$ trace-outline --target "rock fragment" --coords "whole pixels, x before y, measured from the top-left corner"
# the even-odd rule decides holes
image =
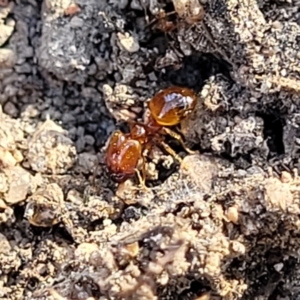
[[[12,13],[14,5],[12,1],[10,4],[1,8],[1,5],[0,8],[0,47],[9,39],[12,34],[14,30],[15,25],[15,21],[7,16],[11,13]]]
[[[51,120],[47,120],[33,135],[28,142],[28,161],[31,167],[34,171],[42,173],[59,174],[63,174],[69,169],[73,166],[76,160],[77,156],[75,147],[71,139],[67,137],[66,133],[61,127],[57,125]]]
[[[8,183],[9,181],[8,189],[4,196],[5,201],[10,205],[13,205],[18,203],[26,199],[27,195],[29,195],[34,189],[32,178],[31,174],[27,171],[21,167],[17,166],[13,167],[12,167],[4,169],[3,171],[7,178]]]
[[[118,37],[121,45],[124,49],[130,53],[133,53],[138,51],[139,49],[139,44],[137,40],[133,36],[128,33],[122,34],[123,33],[118,33]]]
[[[86,71],[91,62],[91,57],[93,50],[93,46],[89,37],[94,28],[99,24],[101,33],[101,22],[98,13],[106,5],[106,1],[101,1],[90,0],[86,1],[78,1],[77,6],[80,5],[80,10],[76,10],[70,9],[71,1],[46,1],[45,9],[43,13],[43,27],[40,47],[38,53],[38,60],[42,68],[53,74],[62,80],[76,82],[80,84],[84,83],[88,76]],[[68,19],[72,17],[71,21]]]
[[[11,68],[15,65],[16,61],[16,55],[14,51],[10,49],[2,48],[0,50],[0,68]],[[0,29],[1,31],[1,27]]]
[[[60,187],[55,183],[49,184],[44,188],[39,188],[30,198],[26,208],[24,216],[27,218],[32,225],[40,227],[50,227],[60,222],[63,217],[64,202],[64,198],[63,193]]]

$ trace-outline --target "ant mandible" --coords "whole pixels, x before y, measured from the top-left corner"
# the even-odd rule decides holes
[[[141,184],[145,187],[146,172],[145,171],[145,159],[144,150],[150,150],[154,143],[162,145],[165,149],[179,161],[182,159],[164,141],[164,135],[168,134],[179,141],[188,153],[192,153],[192,151],[186,147],[181,136],[167,127],[176,126],[193,111],[197,102],[197,96],[192,90],[182,87],[174,86],[163,90],[158,93],[147,103],[150,112],[150,116],[146,123],[134,122],[130,123],[130,133],[125,134],[119,130],[115,131],[109,142],[106,154],[105,161],[110,176],[116,183],[121,183],[131,177],[136,173]],[[142,171],[142,178],[139,172],[140,168]]]

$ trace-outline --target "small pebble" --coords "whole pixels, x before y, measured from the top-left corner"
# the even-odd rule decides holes
[[[93,137],[90,135],[85,135],[84,138],[86,145],[94,145],[95,141],[94,137]]]
[[[17,117],[19,112],[19,111],[16,106],[12,102],[8,101],[3,107],[3,111],[7,114],[13,117]]]
[[[29,172],[22,168],[17,166],[3,170],[8,179],[9,185],[9,189],[8,191],[5,195],[5,201],[9,204],[11,205],[16,204],[26,199],[27,194],[30,192],[30,188],[32,179],[32,177]]]
[[[0,39],[0,47],[5,44],[8,39],[9,39],[12,34],[14,30],[15,25],[15,21],[11,20],[10,21],[10,25],[6,25],[2,23],[0,23],[0,33],[1,31]]]
[[[132,0],[130,6],[131,9],[136,10],[143,11],[143,7],[141,6],[141,2],[137,0]]]
[[[75,116],[68,112],[66,114],[65,112],[62,116],[62,122],[65,124],[72,123],[76,120]]]
[[[24,46],[26,47],[22,48],[22,50],[20,54],[21,57],[26,58],[30,58],[34,56],[34,51],[33,47],[29,46]]]
[[[120,43],[124,49],[130,53],[133,53],[138,51],[139,49],[139,44],[137,40],[132,36],[128,33],[123,34],[119,32],[118,35],[118,36]]]
[[[278,273],[283,269],[284,265],[283,263],[278,263],[274,265],[274,268]]]
[[[28,63],[23,63],[25,64],[15,66],[15,69],[17,73],[21,73],[30,74],[32,71],[31,65]]]
[[[3,48],[1,49],[0,50],[0,68],[10,68],[14,66],[16,62],[16,55],[14,51],[10,49]]]
[[[84,21],[80,18],[78,16],[74,16],[71,20],[70,22],[70,26],[73,28],[80,28],[84,25]]]

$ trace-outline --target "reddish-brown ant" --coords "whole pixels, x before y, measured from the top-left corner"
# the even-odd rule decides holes
[[[170,12],[167,12],[162,8],[157,15],[147,26],[154,24],[153,28],[164,32],[169,33],[175,30],[178,26],[178,25],[186,23],[192,26],[201,21],[204,17],[204,11],[203,7],[199,2],[199,0],[172,0],[174,7],[174,11]],[[172,21],[169,17],[177,14],[177,21]]]
[[[131,124],[130,133],[125,134],[118,130],[113,134],[107,148],[105,162],[112,179],[116,182],[120,183],[131,177],[137,172],[140,181],[145,188],[145,163],[144,150],[149,150],[155,142],[161,145],[180,162],[181,158],[163,141],[164,134],[168,134],[173,137],[179,140],[182,145],[187,152],[193,152],[186,147],[180,135],[164,126],[174,126],[178,124],[188,115],[194,110],[197,102],[197,96],[193,91],[187,88],[179,87],[175,86],[162,90],[151,99],[148,103],[150,114],[149,120],[145,123],[136,122]],[[142,178],[137,170],[142,168]]]

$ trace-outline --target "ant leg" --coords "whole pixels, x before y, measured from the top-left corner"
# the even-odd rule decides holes
[[[172,137],[176,139],[180,142],[182,146],[185,150],[187,152],[190,154],[194,154],[197,152],[195,151],[194,151],[188,148],[185,144],[180,134],[177,133],[168,128],[165,128],[164,126],[163,131]]]
[[[142,176],[140,173],[138,169],[135,170],[138,177],[139,182],[142,187],[145,191],[147,191],[150,189],[146,186],[145,181],[144,170],[142,172]],[[144,165],[143,168],[144,169]]]
[[[139,182],[141,186],[142,186],[145,191],[149,190],[148,186],[147,188],[145,181],[146,183],[146,175],[145,162],[145,158],[143,154],[141,157],[142,160],[141,165],[142,163],[141,168],[141,174],[139,170],[139,169],[136,168],[135,170],[138,177]],[[147,145],[146,146],[147,148]]]
[[[147,186],[145,184],[146,180],[146,171],[145,162],[146,164],[145,159],[145,158],[142,154],[142,180],[145,187]]]
[[[160,143],[168,153],[174,157],[175,159],[181,163],[182,162],[182,158],[168,145],[163,141],[160,141]]]
[[[156,22],[163,20],[161,19],[166,19],[166,17],[176,14],[176,11],[171,11],[173,12],[164,13],[166,12],[160,12],[160,16],[157,18],[155,18],[146,25],[146,27],[148,27],[155,23]]]

